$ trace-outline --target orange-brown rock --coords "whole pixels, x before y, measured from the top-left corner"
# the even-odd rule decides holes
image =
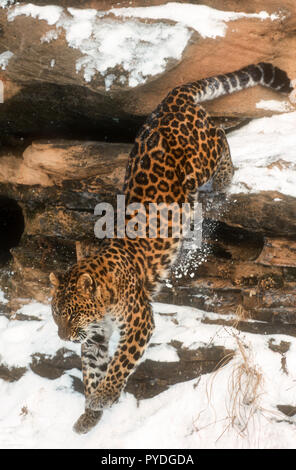
[[[83,55],[79,50],[69,47],[64,34],[49,42],[40,42],[41,37],[55,28],[44,21],[22,15],[17,17],[12,21],[7,21],[7,10],[2,8],[0,12],[0,20],[2,33],[0,53],[9,50],[14,54],[0,77],[5,83],[5,102],[0,108],[0,125],[5,132],[24,133],[40,136],[40,127],[43,135],[66,131],[72,136],[81,132],[94,136],[96,132],[102,138],[106,135],[106,131],[127,134],[121,122],[129,123],[131,136],[141,122],[138,118],[150,113],[171,88],[183,82],[187,82],[215,74],[229,72],[253,62],[270,61],[286,70],[292,79],[296,77],[296,66],[293,53],[296,48],[296,37],[294,33],[296,25],[296,5],[293,0],[271,1],[267,4],[262,0],[241,1],[204,0],[203,4],[219,9],[255,13],[265,10],[270,14],[275,13],[279,16],[275,19],[243,18],[228,22],[225,37],[203,38],[195,30],[180,60],[168,61],[164,72],[158,75],[148,77],[147,82],[132,89],[119,82],[108,91],[105,87],[104,78],[99,73],[90,81],[85,81],[81,72],[77,73],[75,62]],[[255,117],[269,115],[271,111],[256,108],[256,103],[260,100],[286,100],[274,92],[259,87],[204,104],[212,115],[223,116]],[[79,7],[84,6],[101,9],[108,7],[139,6],[147,6],[147,2],[141,1],[115,3],[94,0],[86,3],[78,1],[73,5]],[[148,4],[156,5],[165,3],[160,0]],[[163,20],[149,20],[148,22],[159,23]],[[120,70],[111,69],[112,73],[119,74]],[[40,1],[41,5],[49,3]],[[22,107],[22,113],[17,112]],[[54,57],[55,63],[51,65]]]
[[[50,179],[45,172],[41,170],[28,167],[24,162],[22,158],[18,158],[14,156],[9,156],[5,157],[1,157],[0,172],[0,183],[10,183],[17,184],[34,185],[39,184],[43,186],[48,186],[52,184]]]
[[[207,202],[207,196],[200,197],[204,202],[204,216],[212,219],[221,221],[231,226],[237,227],[268,236],[277,237],[296,237],[296,201],[294,197],[282,194],[275,191],[262,191],[258,193],[250,193],[230,194],[225,201],[221,196],[213,197]]]
[[[263,249],[259,256],[256,260],[256,263],[269,266],[293,267],[294,269],[296,266],[296,240],[279,239],[267,238],[266,237]]]
[[[292,51],[296,46],[296,36],[292,34],[289,39],[286,33],[296,27],[296,4],[294,4],[292,13],[288,13],[286,20],[277,22],[259,21],[252,19],[241,19],[230,23],[225,37],[213,39],[200,39],[196,41],[187,49],[182,62],[176,67],[150,84],[145,85],[127,94],[124,100],[125,108],[134,114],[140,114],[144,110],[151,111],[173,86],[184,82],[188,82],[222,73],[227,73],[238,69],[250,63],[256,63],[262,61],[271,62],[287,71],[292,80],[296,77],[296,66],[292,56]],[[272,100],[287,101],[273,91],[257,87],[229,96],[222,97],[212,102],[203,103],[212,116],[231,116],[258,117],[274,114],[275,112],[256,108],[256,103],[262,100]]]
[[[114,190],[121,189],[124,177],[127,160],[131,148],[131,144],[122,144],[99,142],[54,140],[56,141],[34,141],[25,151],[23,155],[24,164],[28,171],[44,173],[52,184],[57,184],[64,180],[71,180],[87,178],[93,176],[99,176],[108,184],[114,184]]]
[[[41,302],[47,302],[51,294],[51,287],[49,281],[49,272],[59,270],[63,271],[67,269],[69,265],[75,262],[75,248],[73,243],[57,238],[49,238],[45,236],[40,236],[30,237],[24,236],[20,245],[11,250],[13,258],[13,269],[8,281],[4,280],[6,283],[6,291],[10,300],[11,305],[22,303],[27,299],[34,299]]]

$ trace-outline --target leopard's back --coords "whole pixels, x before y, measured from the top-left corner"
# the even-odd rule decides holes
[[[225,191],[233,176],[233,168],[229,148],[224,130],[215,126],[209,115],[199,103],[227,94],[233,93],[258,84],[272,88],[278,91],[288,92],[292,90],[290,81],[286,73],[270,64],[262,63],[255,65],[251,65],[232,73],[212,77],[176,87],[172,89],[149,117],[138,133],[128,161],[123,190],[126,195],[126,203],[143,203],[147,207],[150,203],[170,205],[176,203],[180,206],[191,201],[202,186],[210,180],[214,191]],[[147,264],[146,269],[148,279],[164,277],[176,258],[180,244],[173,237],[156,241],[148,238],[146,257]],[[149,225],[149,216],[145,223]]]
[[[292,89],[291,82],[285,72],[269,63],[260,63],[256,65],[250,65],[232,73],[212,77],[176,87],[168,94],[149,117],[138,133],[128,161],[123,189],[127,198],[127,202],[153,202],[160,203],[185,202],[190,193],[194,192],[214,176],[223,160],[224,153],[230,153],[224,131],[213,124],[210,117],[200,103],[242,90],[259,84],[281,92],[289,93]],[[224,188],[230,183],[226,177]],[[230,165],[229,172],[233,173]]]

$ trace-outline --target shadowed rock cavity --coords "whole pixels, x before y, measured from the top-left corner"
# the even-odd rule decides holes
[[[10,249],[17,246],[19,243],[24,230],[24,219],[22,211],[20,207],[15,200],[9,198],[5,196],[0,196],[0,267],[2,266],[11,258]]]

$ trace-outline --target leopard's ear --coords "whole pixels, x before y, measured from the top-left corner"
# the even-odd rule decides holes
[[[53,287],[58,287],[60,282],[58,275],[57,275],[52,272],[51,272],[49,276],[50,281]]]
[[[83,292],[86,293],[88,292],[89,293],[93,291],[94,289],[94,281],[92,277],[89,273],[82,273],[78,279],[77,284],[77,288]]]

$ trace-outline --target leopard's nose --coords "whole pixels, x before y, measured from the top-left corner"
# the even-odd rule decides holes
[[[58,325],[58,333],[59,337],[63,340],[69,340],[71,335],[71,330],[68,322],[64,321],[64,322]]]
[[[69,340],[70,338],[70,334],[64,329],[63,328],[59,328],[58,330],[58,334],[61,339],[64,340]]]

